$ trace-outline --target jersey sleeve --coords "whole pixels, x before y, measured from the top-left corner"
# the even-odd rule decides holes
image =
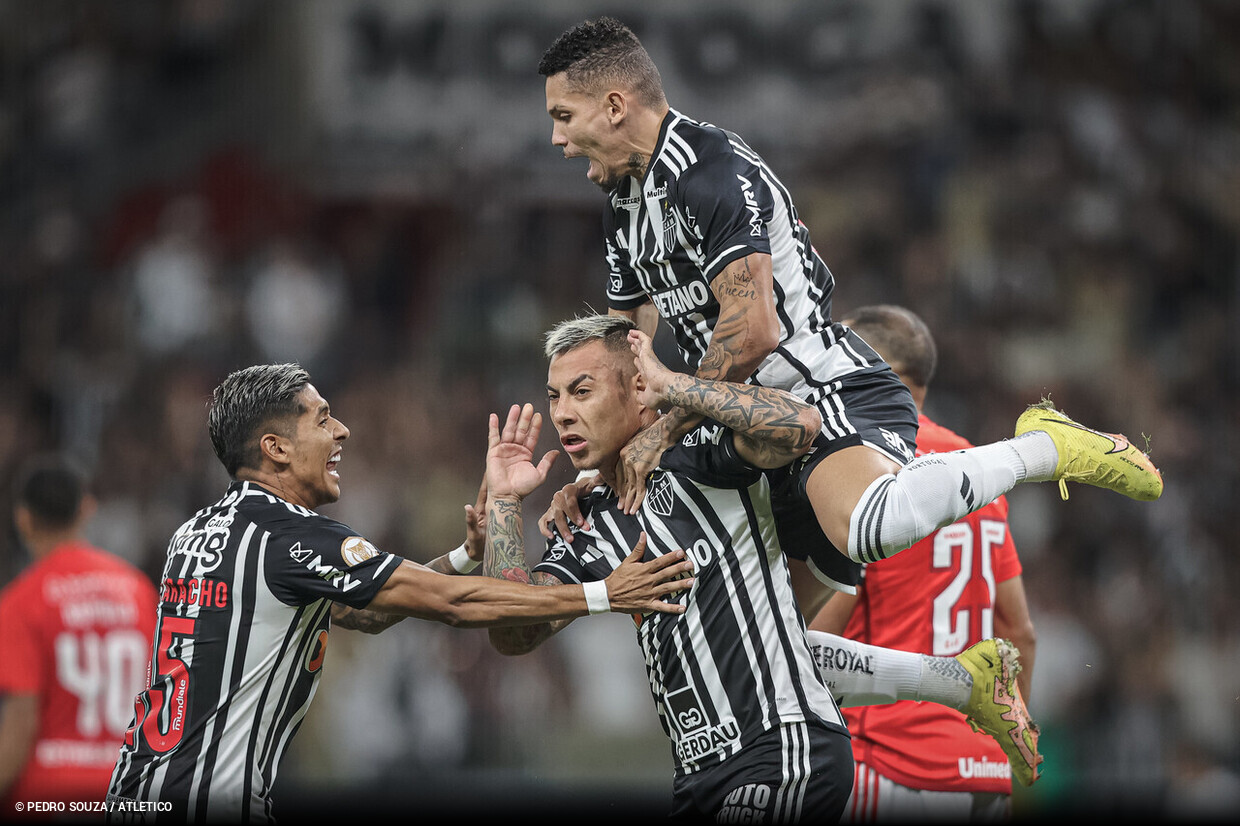
[[[592,575],[573,551],[568,542],[556,532],[554,537],[547,541],[547,546],[541,561],[534,566],[533,571],[544,573],[555,577],[565,584],[580,584],[598,579]]]
[[[288,605],[305,605],[320,599],[328,599],[359,609],[366,607],[399,566],[401,559],[395,555],[381,551],[347,525],[320,517],[315,519],[301,519],[284,530],[273,532],[267,546],[265,557],[267,582],[273,594]]]
[[[30,609],[15,591],[9,590],[0,601],[0,680],[0,693],[22,694],[39,692],[43,675],[46,671],[41,662],[34,630],[30,625]]]
[[[609,307],[618,310],[630,310],[640,306],[650,300],[638,281],[634,272],[617,246],[616,234],[618,229],[617,213],[615,208],[609,205],[604,214],[603,224],[605,244],[605,260],[608,274],[606,291]]]
[[[771,252],[767,228],[773,216],[773,193],[762,177],[759,168],[735,153],[721,154],[704,157],[676,180],[676,197],[697,235],[702,240],[703,272],[708,282],[733,261],[755,252],[767,254]]]
[[[678,443],[665,451],[660,464],[661,468],[679,473],[693,480],[713,487],[738,489],[748,487],[764,472],[748,464],[740,455],[735,446],[734,431],[713,420],[707,419],[684,435]]]

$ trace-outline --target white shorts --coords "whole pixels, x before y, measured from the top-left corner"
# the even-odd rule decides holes
[[[853,789],[840,822],[847,823],[906,822],[1003,823],[1011,820],[1011,795],[989,792],[960,792],[921,790],[901,785],[881,775],[869,765],[858,762],[855,766],[855,776]]]

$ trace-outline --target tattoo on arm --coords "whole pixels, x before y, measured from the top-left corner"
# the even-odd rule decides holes
[[[333,623],[342,628],[359,631],[369,634],[376,634],[399,622],[404,619],[403,615],[379,612],[367,609],[356,609],[337,602],[332,602],[331,613]]]
[[[540,572],[531,574],[524,550],[522,507],[521,502],[501,499],[488,504],[486,550],[483,563],[484,575],[537,586],[562,584],[558,579]],[[568,620],[507,627],[497,627],[489,629],[490,638],[497,649],[504,653],[517,654],[531,650],[568,624]]]
[[[707,381],[695,376],[685,376],[674,381],[668,388],[667,400],[681,408],[695,411],[718,421],[734,431],[738,438],[744,439],[759,459],[773,461],[805,450],[817,435],[817,429],[811,426],[806,415],[812,408],[785,391],[729,382]]]
[[[524,548],[522,506],[520,502],[501,499],[488,504],[486,550],[483,565],[484,572],[487,576],[526,583],[531,581]]]

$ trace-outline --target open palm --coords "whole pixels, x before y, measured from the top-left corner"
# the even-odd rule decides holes
[[[532,403],[523,406],[513,405],[501,430],[497,414],[491,414],[489,424],[486,483],[490,496],[523,498],[536,489],[544,482],[559,450],[549,450],[535,466],[534,453],[541,432],[542,416],[534,411]]]

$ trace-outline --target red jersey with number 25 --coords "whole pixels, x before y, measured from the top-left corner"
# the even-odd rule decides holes
[[[1005,496],[935,533],[889,559],[866,566],[858,600],[843,635],[873,645],[940,656],[954,656],[976,642],[993,636],[993,611],[997,584],[1020,574],[1022,569],[1007,524],[1008,505]],[[900,785],[924,790],[1011,793],[1010,766],[1002,749],[988,736],[973,732],[962,713],[933,702],[902,701],[892,704],[844,709],[857,762],[867,764]],[[917,456],[969,448],[971,443],[922,415],[919,421]]]
[[[133,717],[134,698],[144,687],[157,606],[157,593],[150,579],[119,557],[79,542],[60,546],[22,572],[0,596],[0,693],[39,695],[38,732],[31,756],[3,802],[4,810],[12,813],[14,800],[52,802],[103,801],[124,734]]]

